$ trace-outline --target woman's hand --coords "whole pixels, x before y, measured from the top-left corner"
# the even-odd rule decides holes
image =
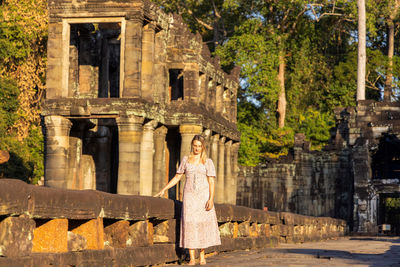
[[[211,200],[209,200],[206,202],[206,206],[205,207],[206,211],[208,211],[212,209],[214,205],[213,200],[209,199]]]
[[[165,193],[165,190],[161,190],[160,192],[153,196],[156,197],[163,197]]]

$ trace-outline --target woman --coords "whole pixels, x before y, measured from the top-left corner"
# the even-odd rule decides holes
[[[184,173],[186,176],[186,181],[183,193],[183,201],[181,221],[180,242],[180,247],[189,249],[190,260],[189,265],[195,265],[195,249],[200,249],[200,265],[206,264],[204,248],[221,244],[214,205],[214,198],[215,184],[214,180],[216,175],[214,165],[211,159],[207,158],[205,147],[205,139],[200,135],[195,135],[191,143],[191,151],[190,155],[184,157],[180,165],[174,178],[155,196],[160,197],[164,195],[165,191],[177,184]]]

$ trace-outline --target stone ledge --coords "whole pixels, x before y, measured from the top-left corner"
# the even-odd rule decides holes
[[[178,258],[174,244],[158,244],[150,247],[144,247],[100,250],[88,250],[80,252],[57,253],[35,253],[28,257],[0,257],[0,266],[38,267],[51,266],[143,266],[157,264],[161,264],[167,262],[177,261]]]
[[[29,185],[17,179],[0,179],[0,215],[19,215],[26,214],[32,218],[41,218],[45,219],[62,218],[80,220],[88,220],[100,217],[105,218],[132,220],[143,220],[151,218],[162,220],[170,219],[175,217],[174,201],[166,199],[141,196],[127,196],[112,194],[91,190],[69,190]]]

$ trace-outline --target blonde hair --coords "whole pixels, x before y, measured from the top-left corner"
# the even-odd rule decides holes
[[[200,141],[202,145],[202,150],[200,156],[200,160],[202,164],[206,164],[205,163],[207,159],[207,155],[205,139],[203,136],[199,135],[195,135],[192,140],[191,143],[191,150],[190,154],[192,157],[193,153],[193,145],[194,141]]]

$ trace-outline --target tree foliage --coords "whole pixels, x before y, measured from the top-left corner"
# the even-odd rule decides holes
[[[183,1],[179,0],[171,1],[157,0],[165,9],[181,14],[193,30],[201,33],[207,42],[212,40],[211,50],[219,56],[224,69],[228,71],[235,65],[241,66],[241,85],[238,96],[238,127],[242,134],[239,160],[241,164],[255,165],[267,157],[278,157],[285,154],[293,145],[293,137],[295,133],[304,133],[314,149],[321,149],[330,139],[330,130],[334,125],[333,109],[337,107],[355,106],[356,102],[357,58],[357,1],[331,0],[301,1],[277,0]],[[398,42],[399,16],[397,8],[399,0],[367,0],[367,54],[366,95],[367,99],[382,100],[384,86],[391,74],[394,78],[391,84],[394,100],[399,94],[399,55]],[[387,52],[388,48],[387,33],[389,18],[395,26],[395,51],[391,64]],[[284,128],[277,120],[280,114],[279,103],[282,99],[282,89],[285,101]],[[278,78],[283,70],[283,82]],[[280,68],[283,62],[285,68]],[[216,43],[216,36],[220,37]]]
[[[7,163],[0,165],[0,177],[9,177],[21,179],[35,183],[43,174],[43,138],[40,125],[40,100],[45,88],[45,74],[47,31],[47,2],[42,0],[7,0],[1,2],[0,9],[0,117],[0,148],[9,151],[11,156]]]

